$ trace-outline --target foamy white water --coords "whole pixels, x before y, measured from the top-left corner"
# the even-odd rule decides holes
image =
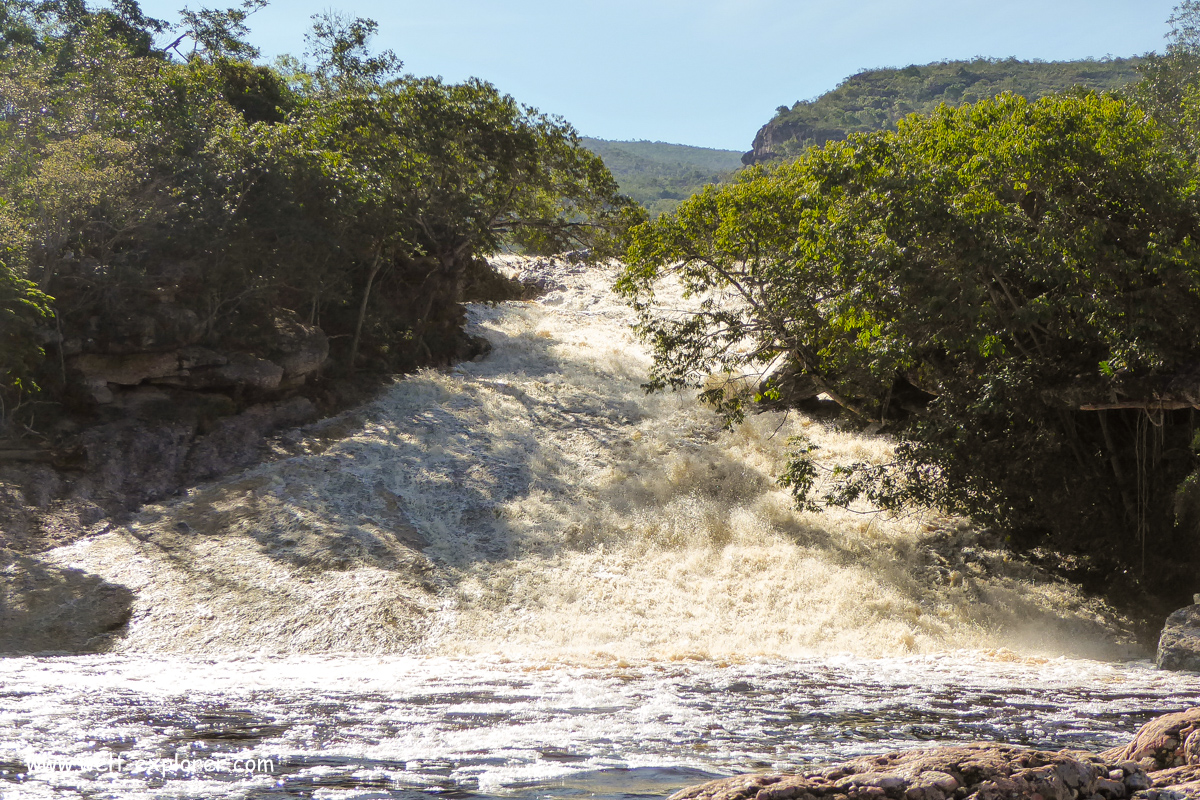
[[[629,668],[596,668],[494,658],[471,659],[326,656],[224,659],[138,656],[0,659],[0,798],[244,798],[591,797],[606,800],[661,796],[712,777],[764,769],[784,770],[894,749],[966,741],[1004,741],[1051,749],[1069,747],[1099,750],[1123,742],[1149,717],[1200,703],[1200,676],[1158,671],[1148,664],[1026,659],[1002,652],[866,660],[848,657],[797,660],[757,659],[724,667],[710,661],[648,662]]]
[[[888,457],[888,441],[844,433],[800,415],[763,414],[728,432],[688,394],[643,395],[648,354],[628,331],[629,313],[608,291],[614,273],[559,265],[546,268],[561,287],[535,302],[471,308],[471,325],[496,348],[485,360],[399,380],[368,407],[314,427],[280,459],[142,512],[131,524],[48,554],[51,560],[97,573],[136,592],[134,617],[115,655],[0,660],[0,798],[116,797],[121,798],[651,798],[721,774],[793,767],[916,745],[976,739],[1099,749],[1121,742],[1149,717],[1200,703],[1200,676],[1156,671],[1149,663],[1104,661],[1130,653],[1122,622],[1110,609],[994,548],[966,522],[928,513],[898,519],[853,512],[798,514],[775,482],[788,437],[802,434],[819,444],[826,464]]]
[[[558,287],[537,301],[471,308],[471,326],[495,345],[488,358],[444,371],[428,370],[398,381],[369,406],[312,430],[292,454],[144,512],[131,525],[54,552],[49,558],[133,588],[138,600],[121,652],[421,654],[563,659],[598,664],[693,656],[713,660],[851,653],[866,657],[1005,647],[1024,653],[1112,658],[1131,652],[1120,620],[1109,609],[985,544],[965,522],[925,512],[900,520],[847,511],[799,514],[776,482],[789,436],[805,435],[820,445],[826,464],[888,458],[888,441],[845,433],[797,414],[760,414],[729,432],[688,393],[644,395],[649,355],[629,331],[630,313],[609,291],[615,271],[556,264],[543,267]]]

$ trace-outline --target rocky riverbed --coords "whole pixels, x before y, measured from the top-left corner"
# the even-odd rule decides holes
[[[798,774],[752,774],[704,783],[675,793],[670,800],[860,800],[964,800],[994,800],[1024,798],[1031,800],[1119,800],[1126,797],[1150,800],[1200,796],[1200,707],[1168,715],[1146,724],[1128,745],[1099,753],[1065,750],[1054,752],[995,743],[900,751],[862,758],[827,768]]]

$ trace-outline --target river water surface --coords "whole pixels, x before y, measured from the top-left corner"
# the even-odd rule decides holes
[[[659,797],[713,777],[767,769],[780,770],[894,749],[963,741],[1001,741],[1045,748],[1103,749],[1123,742],[1147,718],[1200,703],[1200,676],[1161,672],[1144,662],[1117,664],[1068,659],[1024,659],[1002,652],[881,659],[830,657],[806,660],[686,661],[600,666],[481,659],[304,657],[228,659],[130,657],[16,658],[1,660],[0,797],[379,798],[430,797],[609,798]]]

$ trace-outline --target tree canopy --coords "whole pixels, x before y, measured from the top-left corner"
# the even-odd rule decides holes
[[[707,189],[671,214],[635,229],[620,287],[641,312],[641,332],[653,343],[655,359],[650,388],[701,386],[711,374],[765,373],[759,399],[775,397],[785,386],[805,397],[825,392],[862,423],[884,423],[899,439],[893,464],[852,466],[836,474],[824,500],[844,504],[864,495],[886,509],[930,503],[1002,528],[1022,544],[1084,549],[1113,571],[1142,569],[1145,550],[1171,592],[1190,591],[1197,531],[1175,525],[1175,494],[1196,467],[1192,406],[1200,399],[1193,370],[1200,361],[1200,269],[1195,172],[1143,108],[1116,96],[1077,91],[1030,101],[1012,94],[902,120],[895,131],[861,135],[808,150],[792,163],[747,169],[731,186]],[[697,302],[695,311],[665,313],[654,302],[655,287],[666,277],[676,277]],[[805,503],[817,473],[802,446],[785,478]],[[735,419],[746,402],[718,386],[706,394]]]
[[[65,371],[29,355],[51,340],[67,343],[68,352],[123,352],[133,345],[127,321],[160,301],[200,334],[145,345],[151,348],[196,343],[253,350],[257,335],[286,315],[323,328],[343,354],[337,363],[393,370],[449,359],[462,348],[462,281],[479,259],[504,247],[552,250],[603,244],[612,226],[634,211],[599,158],[583,147],[571,125],[525,106],[481,79],[455,83],[405,74],[396,55],[369,50],[376,23],[327,13],[316,18],[306,58],[265,67],[245,38],[252,15],[266,0],[246,0],[232,9],[184,9],[176,26],[146,17],[135,0],[95,9],[82,0],[4,3],[0,24],[0,94],[7,104],[0,120],[0,229],[4,235],[3,297],[8,335],[20,338],[0,368],[38,378],[49,398],[61,394]],[[41,311],[54,315],[49,332],[31,333]]]
[[[782,157],[793,157],[811,145],[844,139],[847,135],[894,128],[900,120],[913,113],[930,113],[943,103],[952,106],[990,98],[1009,92],[1031,100],[1079,87],[1101,91],[1119,89],[1137,81],[1140,59],[1115,59],[1050,62],[978,58],[968,61],[944,61],[924,65],[866,70],[847,78],[834,89],[813,100],[797,102],[791,106],[779,106],[774,117],[757,134],[752,152],[746,154],[747,163]]]

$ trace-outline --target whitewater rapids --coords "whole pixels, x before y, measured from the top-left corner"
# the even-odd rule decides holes
[[[47,561],[91,572],[135,592],[134,614],[116,652],[480,656],[621,664],[662,659],[733,661],[756,657],[802,658],[840,653],[871,657],[1004,648],[1019,654],[1110,659],[1134,656],[1126,622],[1099,602],[994,548],[966,522],[926,512],[895,520],[857,510],[798,513],[776,481],[790,436],[807,436],[827,465],[888,458],[889,441],[843,432],[797,413],[758,415],[729,431],[689,393],[644,394],[648,351],[630,332],[631,312],[611,292],[614,270],[540,261],[550,291],[535,301],[470,307],[470,326],[494,345],[488,357],[447,370],[427,370],[398,380],[367,406],[282,438],[277,459],[140,512],[132,522],[44,555]],[[501,268],[529,268],[510,259]]]

